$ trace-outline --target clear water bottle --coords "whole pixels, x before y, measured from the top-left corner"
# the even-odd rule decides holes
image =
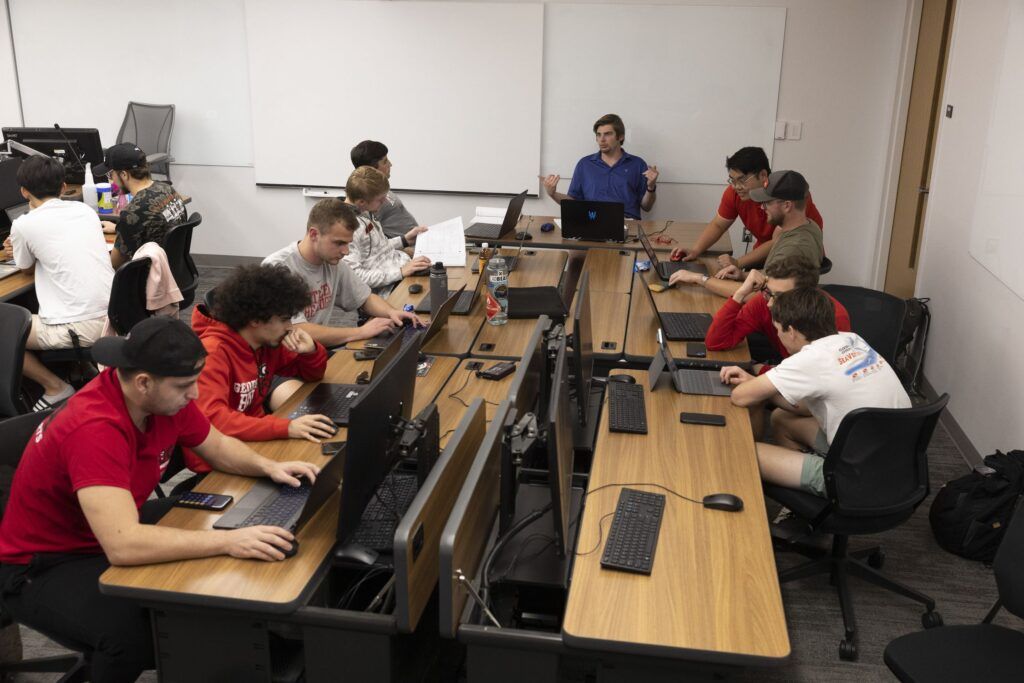
[[[85,166],[84,179],[82,190],[83,202],[94,211],[98,211],[98,197],[96,184],[92,172],[91,163],[87,162]]]
[[[443,263],[439,261],[433,264],[429,270],[429,294],[430,310],[432,315],[439,311],[441,306],[448,297],[448,282],[447,273]]]
[[[508,323],[508,269],[505,258],[498,256],[494,256],[487,262],[487,276],[488,297],[486,313],[488,323],[492,325],[502,325]]]

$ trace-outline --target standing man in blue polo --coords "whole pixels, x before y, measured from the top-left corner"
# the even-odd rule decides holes
[[[597,153],[582,158],[576,165],[567,194],[559,193],[556,188],[561,176],[549,174],[544,180],[544,186],[549,196],[559,204],[565,199],[577,200],[622,202],[626,218],[641,219],[641,210],[650,211],[656,200],[656,184],[659,173],[656,166],[648,167],[643,159],[625,152],[622,147],[625,135],[625,128],[622,119],[617,114],[606,114],[595,122],[593,128],[599,149]]]

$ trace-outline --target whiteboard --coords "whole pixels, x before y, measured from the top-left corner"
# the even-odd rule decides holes
[[[114,144],[129,101],[177,105],[170,150],[177,163],[236,166],[252,164],[252,141],[243,0],[134,0],[123,7],[71,0],[9,0],[25,126],[97,127],[104,145]]]
[[[540,151],[543,28],[542,4],[426,2],[363,2],[246,0],[256,183],[314,186],[343,186],[351,170],[350,149],[364,138],[385,142],[394,165],[391,184],[400,189],[432,191],[515,193],[537,185]]]
[[[726,176],[725,157],[745,145],[761,146],[771,155],[777,108],[786,17],[785,7],[728,7],[651,5],[547,4],[545,13],[542,172],[570,176],[578,159],[597,150],[592,129],[594,121],[607,112],[621,115],[626,125],[625,149],[658,166],[662,182],[722,184]]]

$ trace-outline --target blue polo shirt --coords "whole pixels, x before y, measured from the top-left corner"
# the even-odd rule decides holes
[[[615,165],[609,167],[601,158],[600,152],[582,158],[576,165],[567,194],[577,200],[620,202],[624,204],[624,213],[627,218],[641,219],[641,201],[646,192],[647,181],[643,174],[649,168],[642,158],[630,154],[623,150],[622,156]]]

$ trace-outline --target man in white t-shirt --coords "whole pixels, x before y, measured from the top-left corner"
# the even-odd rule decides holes
[[[64,170],[61,163],[50,157],[32,156],[22,163],[16,175],[21,194],[29,202],[30,212],[14,220],[9,241],[5,244],[6,254],[22,269],[34,269],[35,288],[40,312],[34,316],[26,347],[31,350],[63,349],[73,347],[72,332],[77,336],[82,347],[91,347],[101,335],[105,324],[113,273],[108,250],[97,213],[81,202],[69,202],[59,199],[64,187]],[[71,396],[74,389],[49,370],[30,352],[25,353],[23,374],[43,386],[44,394],[35,407],[39,411]]]
[[[722,380],[735,386],[732,395],[733,404],[747,406],[770,400],[778,406],[771,419],[776,444],[756,443],[762,479],[778,485],[800,489],[822,496],[826,495],[822,467],[824,458],[844,417],[857,408],[910,408],[911,401],[891,366],[859,336],[851,332],[837,333],[833,305],[828,295],[816,288],[799,288],[777,295],[770,313],[780,339],[791,355],[765,374],[757,378],[734,366],[722,368]]]
[[[262,264],[282,264],[308,283],[311,301],[304,311],[291,320],[294,324],[305,331],[315,340],[329,348],[352,341],[372,338],[403,324],[407,320],[420,327],[424,324],[414,313],[397,310],[381,297],[372,293],[368,285],[360,279],[342,259],[347,254],[358,223],[354,209],[337,198],[319,200],[310,211],[305,237],[266,257]],[[336,302],[343,310],[353,313],[360,307],[371,317],[362,327],[330,327],[331,312]]]

